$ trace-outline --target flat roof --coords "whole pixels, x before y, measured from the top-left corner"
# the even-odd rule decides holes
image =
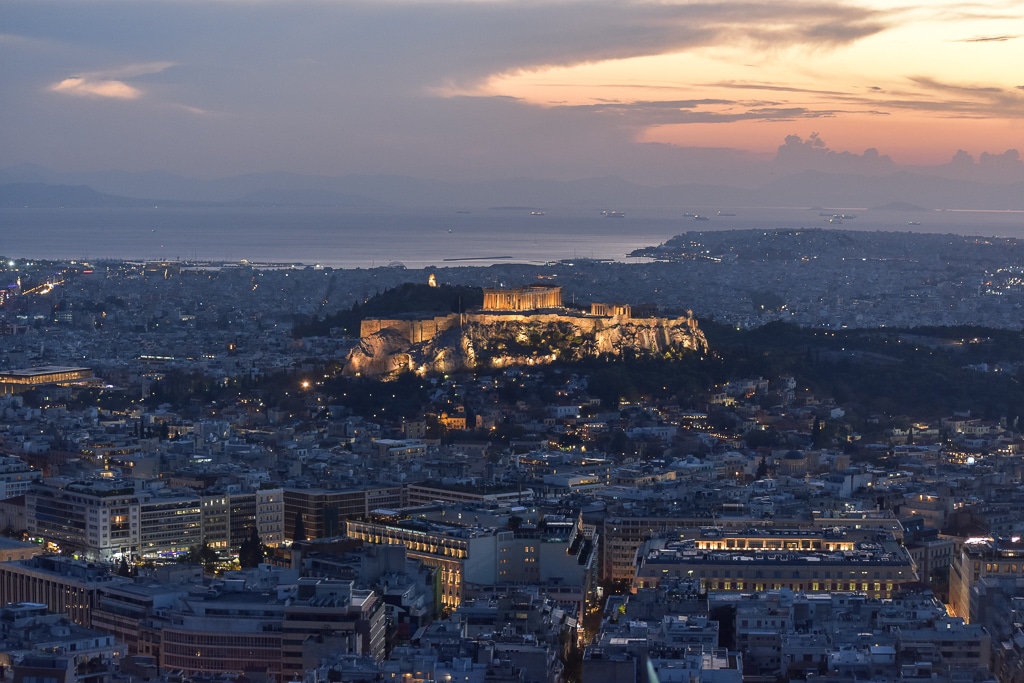
[[[15,379],[33,379],[56,374],[79,373],[93,373],[90,368],[70,366],[39,366],[35,367],[15,369],[4,372],[0,372],[0,382],[6,378]]]
[[[0,550],[17,550],[31,548],[39,548],[35,544],[14,539],[0,536]]]

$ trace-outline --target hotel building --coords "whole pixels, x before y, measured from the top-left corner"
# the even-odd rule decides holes
[[[645,543],[638,555],[634,589],[657,587],[660,582],[670,579],[691,579],[698,581],[703,591],[760,592],[785,588],[806,593],[857,592],[872,598],[890,598],[902,585],[918,581],[913,562],[906,550],[895,538],[882,532],[831,530],[822,531],[776,529],[727,532],[717,528],[701,529],[696,538],[670,539],[654,539]]]
[[[680,538],[695,538],[695,533],[709,525],[706,517],[679,517],[657,516],[619,517],[607,517],[602,528],[602,579],[608,581],[631,582],[635,574],[637,551],[646,540],[657,537],[671,537],[675,534],[681,534]],[[728,532],[756,527],[765,530],[779,528],[790,530],[802,530],[819,534],[827,529],[848,529],[854,532],[873,530],[891,534],[897,540],[903,540],[904,530],[899,520],[889,512],[856,512],[826,516],[814,512],[810,520],[784,519],[764,520],[745,516],[725,517],[716,520],[714,526]]]
[[[439,570],[441,606],[453,609],[461,605],[466,586],[487,587],[530,583],[538,586],[542,592],[549,588],[561,600],[577,603],[581,614],[596,584],[597,556],[597,538],[592,529],[583,525],[581,516],[575,518],[549,516],[538,526],[525,525],[515,530],[501,527],[465,526],[420,520],[400,520],[350,521],[346,523],[346,535],[368,543],[405,545],[408,557]],[[464,519],[468,522],[474,518],[473,510],[446,509],[447,516],[454,520]]]
[[[199,495],[187,489],[147,488],[143,480],[75,480],[53,477],[35,482],[26,493],[26,526],[31,534],[57,543],[63,551],[77,554],[89,560],[106,562],[119,560],[121,556],[163,560],[173,559],[206,542],[214,549],[226,553],[237,548],[249,535],[254,524],[265,543],[276,546],[284,540],[285,493],[280,489],[250,493]],[[329,511],[311,509],[310,520]]]

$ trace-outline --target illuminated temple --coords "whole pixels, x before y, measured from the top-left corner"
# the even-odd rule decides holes
[[[527,311],[562,307],[562,300],[561,287],[556,285],[549,285],[536,284],[512,289],[484,288],[484,294],[483,311]]]

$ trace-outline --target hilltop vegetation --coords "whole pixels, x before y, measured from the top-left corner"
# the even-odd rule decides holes
[[[416,283],[406,283],[377,294],[360,304],[355,304],[351,309],[334,314],[297,321],[293,329],[293,334],[296,338],[329,335],[332,329],[341,330],[345,335],[358,336],[361,320],[368,318],[404,317],[414,314],[432,315],[458,312],[481,307],[483,303],[483,289],[478,287],[459,286],[443,284],[435,287]]]
[[[667,400],[688,404],[714,385],[742,378],[793,376],[805,397],[833,398],[854,420],[875,415],[885,418],[908,416],[927,421],[964,411],[989,420],[1007,417],[1010,423],[1024,412],[1024,333],[973,327],[822,331],[777,322],[748,330],[701,322],[710,350],[709,356],[666,361],[659,359],[621,359],[612,364],[602,360],[580,364],[593,373],[591,387],[605,401],[613,398]],[[771,394],[761,399],[770,405]]]

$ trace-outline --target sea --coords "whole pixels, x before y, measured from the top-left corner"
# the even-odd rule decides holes
[[[842,230],[914,232],[1024,238],[1024,211],[930,210],[901,211],[847,207],[735,208],[697,207],[692,210],[617,207],[613,209],[591,208],[373,209],[269,207],[179,207],[157,206],[140,208],[68,209],[0,209],[0,256],[9,259],[162,260],[303,264],[337,268],[369,268],[400,264],[410,268],[526,263],[532,264],[589,259],[623,262],[640,261],[626,256],[634,249],[659,244],[682,233],[720,230],[814,228]]]

